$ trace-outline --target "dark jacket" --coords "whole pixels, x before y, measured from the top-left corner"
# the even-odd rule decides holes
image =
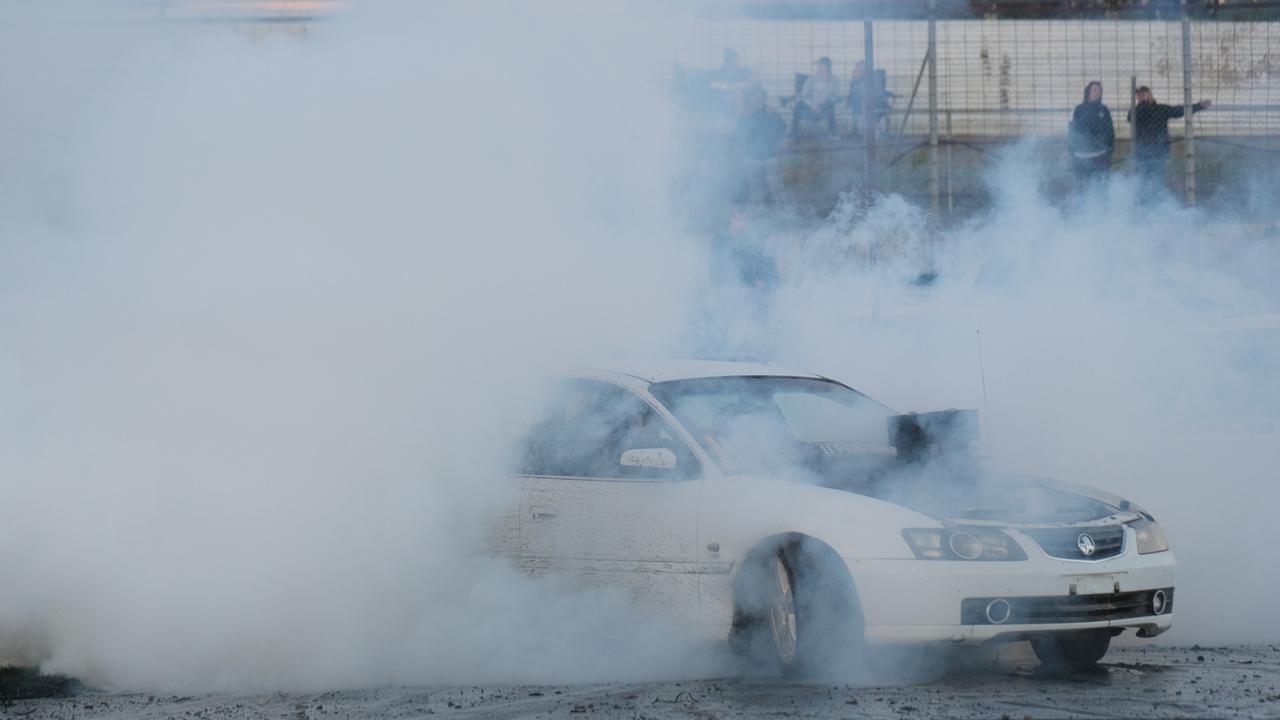
[[[1114,151],[1115,135],[1112,117],[1108,108],[1101,101],[1089,102],[1088,97],[1090,88],[1097,83],[1090,83],[1085,88],[1083,101],[1075,107],[1068,129],[1068,145],[1073,157],[1082,160],[1102,160],[1109,161]]]
[[[887,114],[893,94],[888,92],[885,87],[884,71],[876,70],[874,77],[874,81],[870,83],[871,93],[872,112],[879,117]],[[863,91],[868,85],[868,77],[854,77],[850,82],[848,98],[846,102],[855,116],[860,116],[863,111]]]
[[[740,115],[733,132],[733,141],[740,153],[745,157],[756,160],[766,160],[777,154],[785,138],[787,129],[784,121],[777,113],[765,107]]]
[[[1134,128],[1134,152],[1138,158],[1168,158],[1171,139],[1168,129],[1168,120],[1184,117],[1184,107],[1166,105],[1153,102],[1138,103],[1128,114]],[[1195,103],[1192,112],[1198,112],[1204,109],[1203,103]]]

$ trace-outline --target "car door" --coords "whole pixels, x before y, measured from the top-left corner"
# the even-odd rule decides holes
[[[524,477],[508,475],[503,478],[505,485],[497,489],[493,501],[495,511],[488,517],[482,531],[482,554],[499,558],[518,558],[522,553],[520,532],[521,506]]]
[[[533,572],[561,571],[589,584],[625,587],[640,606],[678,623],[696,620],[698,583],[695,571],[700,468],[696,457],[665,419],[645,401],[627,389],[602,381],[578,380],[565,386],[550,414],[529,436],[520,524],[522,564]]]

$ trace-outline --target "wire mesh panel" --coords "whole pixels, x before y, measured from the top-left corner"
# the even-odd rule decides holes
[[[691,23],[688,35],[680,46],[677,61],[683,66],[713,68],[719,65],[724,49],[732,49],[738,53],[744,66],[751,70],[775,107],[789,109],[803,77],[813,72],[815,62],[824,57],[829,58],[840,89],[837,115],[841,128],[848,128],[853,112],[848,101],[854,67],[864,59],[864,26],[861,20],[755,20],[733,19]],[[893,112],[901,114],[907,102],[927,50],[927,32],[924,23],[902,21],[878,21],[873,24],[876,67],[886,71],[886,89],[892,93]],[[925,104],[922,94],[917,100],[914,112],[921,112]],[[921,113],[918,127],[927,127],[927,118]]]
[[[1280,131],[1280,23],[1256,22],[1222,22],[1206,21],[1193,24],[1193,87],[1196,98],[1206,97],[1215,100],[1214,111],[1197,116],[1197,122],[1201,133],[1223,135],[1271,135]]]
[[[981,19],[937,21],[939,112],[949,114],[954,135],[1005,137],[1035,134],[1061,134],[1088,81],[1101,81],[1121,138],[1131,136],[1126,118],[1134,84],[1150,86],[1158,101],[1180,106],[1183,95],[1181,22],[1173,20],[1058,19],[1054,20]],[[847,90],[855,64],[863,58],[863,20],[705,18],[692,23],[678,50],[678,63],[692,67],[715,68],[724,49],[733,48],[767,91],[771,103],[780,109],[797,88],[797,75],[811,73],[814,60],[829,57],[840,85]],[[1196,118],[1204,134],[1257,135],[1280,132],[1280,22],[1192,21],[1192,82],[1195,97],[1215,100],[1215,109]],[[925,83],[917,84],[928,47],[925,20],[875,20],[873,27],[875,65],[884,71],[892,101],[890,126],[910,134],[924,134],[928,126]],[[845,104],[837,114],[843,127],[851,121],[851,109]]]

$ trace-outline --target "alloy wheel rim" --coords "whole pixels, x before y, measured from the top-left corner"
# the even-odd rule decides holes
[[[797,632],[794,596],[790,577],[781,556],[774,558],[774,571],[776,583],[776,597],[769,610],[770,623],[776,650],[783,664],[788,665],[794,661],[797,647]]]

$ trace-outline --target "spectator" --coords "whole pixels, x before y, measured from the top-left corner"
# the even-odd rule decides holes
[[[891,94],[886,91],[882,72],[877,72],[875,78],[869,80],[865,62],[859,60],[854,67],[849,89],[848,103],[853,120],[854,129],[859,133],[863,132],[864,111],[863,104],[863,93],[865,88],[869,88],[871,96],[873,130],[888,113]]]
[[[829,134],[834,135],[836,130],[835,117],[836,81],[832,73],[832,63],[828,57],[823,57],[813,64],[813,71],[805,81],[800,91],[794,111],[791,129],[792,135],[796,135],[801,124],[811,121],[824,121]]]
[[[768,301],[779,283],[779,269],[765,237],[759,230],[765,216],[748,206],[741,206],[733,209],[724,232],[718,234],[714,239],[713,254],[714,269],[722,283],[748,290],[756,301]]]
[[[741,100],[741,91],[751,83],[753,73],[741,65],[737,51],[730,48],[724,50],[722,64],[714,70],[694,70],[677,65],[673,79],[673,91],[683,109],[693,113],[725,122],[726,127],[737,115]]]
[[[1130,110],[1129,119],[1133,124],[1135,165],[1145,185],[1150,189],[1163,181],[1166,166],[1170,153],[1171,139],[1168,130],[1168,120],[1184,116],[1184,107],[1158,104],[1148,86],[1141,86],[1136,91],[1136,106]],[[1209,108],[1213,104],[1209,99],[1193,104],[1193,113]]]
[[[738,53],[730,48],[726,48],[723,53],[721,66],[710,75],[709,85],[716,90],[735,93],[743,89],[750,83],[752,76],[751,71],[741,65]]]
[[[1091,81],[1085,87],[1082,102],[1075,107],[1068,129],[1068,145],[1076,175],[1083,182],[1105,173],[1109,168],[1114,151],[1115,137],[1112,117],[1106,105],[1102,103],[1103,89],[1100,81]]]
[[[742,189],[742,195],[750,202],[775,202],[781,200],[781,175],[776,157],[788,130],[781,115],[767,107],[767,96],[760,84],[752,84],[744,93],[743,108],[733,131],[733,148],[740,162]]]

